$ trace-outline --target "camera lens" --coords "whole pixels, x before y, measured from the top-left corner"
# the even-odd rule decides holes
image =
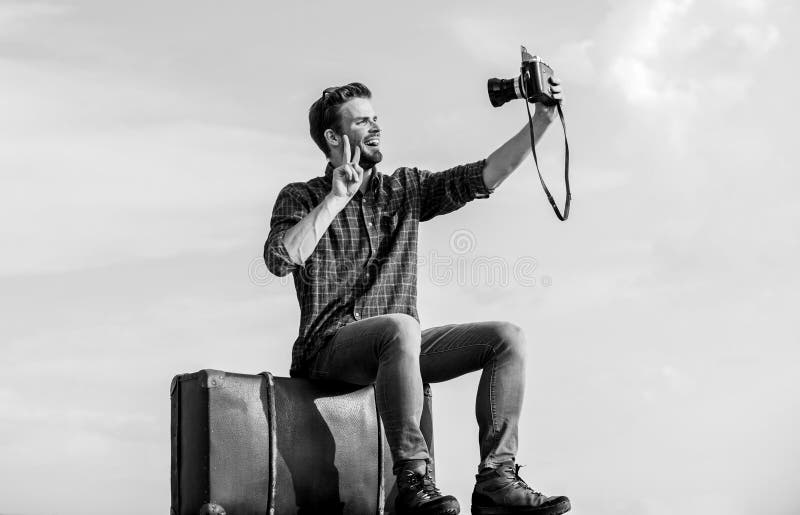
[[[521,93],[517,85],[519,78],[509,79],[490,78],[487,83],[488,94],[492,106],[499,107],[511,100],[518,98],[523,98]]]

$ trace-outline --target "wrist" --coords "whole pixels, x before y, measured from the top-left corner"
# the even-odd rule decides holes
[[[545,126],[549,125],[554,121],[555,117],[555,111],[547,108],[537,108],[533,116],[533,120]]]
[[[345,196],[338,196],[332,191],[328,193],[323,201],[327,208],[336,213],[342,210],[349,201],[349,197]]]

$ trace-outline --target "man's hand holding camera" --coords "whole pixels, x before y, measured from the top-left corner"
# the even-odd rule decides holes
[[[549,77],[550,91],[550,95],[557,103],[546,105],[542,103],[537,103],[535,108],[534,119],[534,123],[541,122],[548,124],[555,120],[557,117],[556,105],[562,103],[563,99],[563,92],[560,81],[554,76]]]

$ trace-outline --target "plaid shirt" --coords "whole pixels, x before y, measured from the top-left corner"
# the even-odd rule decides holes
[[[456,210],[475,198],[487,198],[494,190],[486,187],[482,177],[484,160],[436,173],[415,168],[399,168],[390,176],[374,170],[365,194],[359,190],[334,219],[304,264],[298,265],[290,259],[283,241],[284,233],[317,206],[331,190],[333,166],[329,163],[324,176],[289,184],[279,192],[272,214],[269,234],[264,247],[264,257],[268,270],[279,277],[292,273],[301,312],[299,334],[293,345],[290,376],[302,376],[309,361],[339,328],[354,321],[388,313],[405,313],[420,321],[416,309],[418,223]]]

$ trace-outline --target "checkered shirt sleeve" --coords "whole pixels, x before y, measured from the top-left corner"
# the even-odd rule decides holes
[[[264,246],[264,257],[267,268],[270,272],[279,277],[285,276],[301,266],[294,262],[289,255],[283,241],[283,237],[287,230],[304,218],[311,210],[303,199],[297,197],[300,188],[294,184],[289,184],[280,191],[274,206],[270,223],[270,231]]]
[[[485,166],[486,159],[465,165],[460,165],[441,172],[432,172],[425,170],[411,169],[416,175],[419,187],[420,203],[420,221],[427,221],[437,216],[454,211],[462,207],[468,202],[477,198],[488,198],[495,189],[486,187],[483,178],[483,170]]]

